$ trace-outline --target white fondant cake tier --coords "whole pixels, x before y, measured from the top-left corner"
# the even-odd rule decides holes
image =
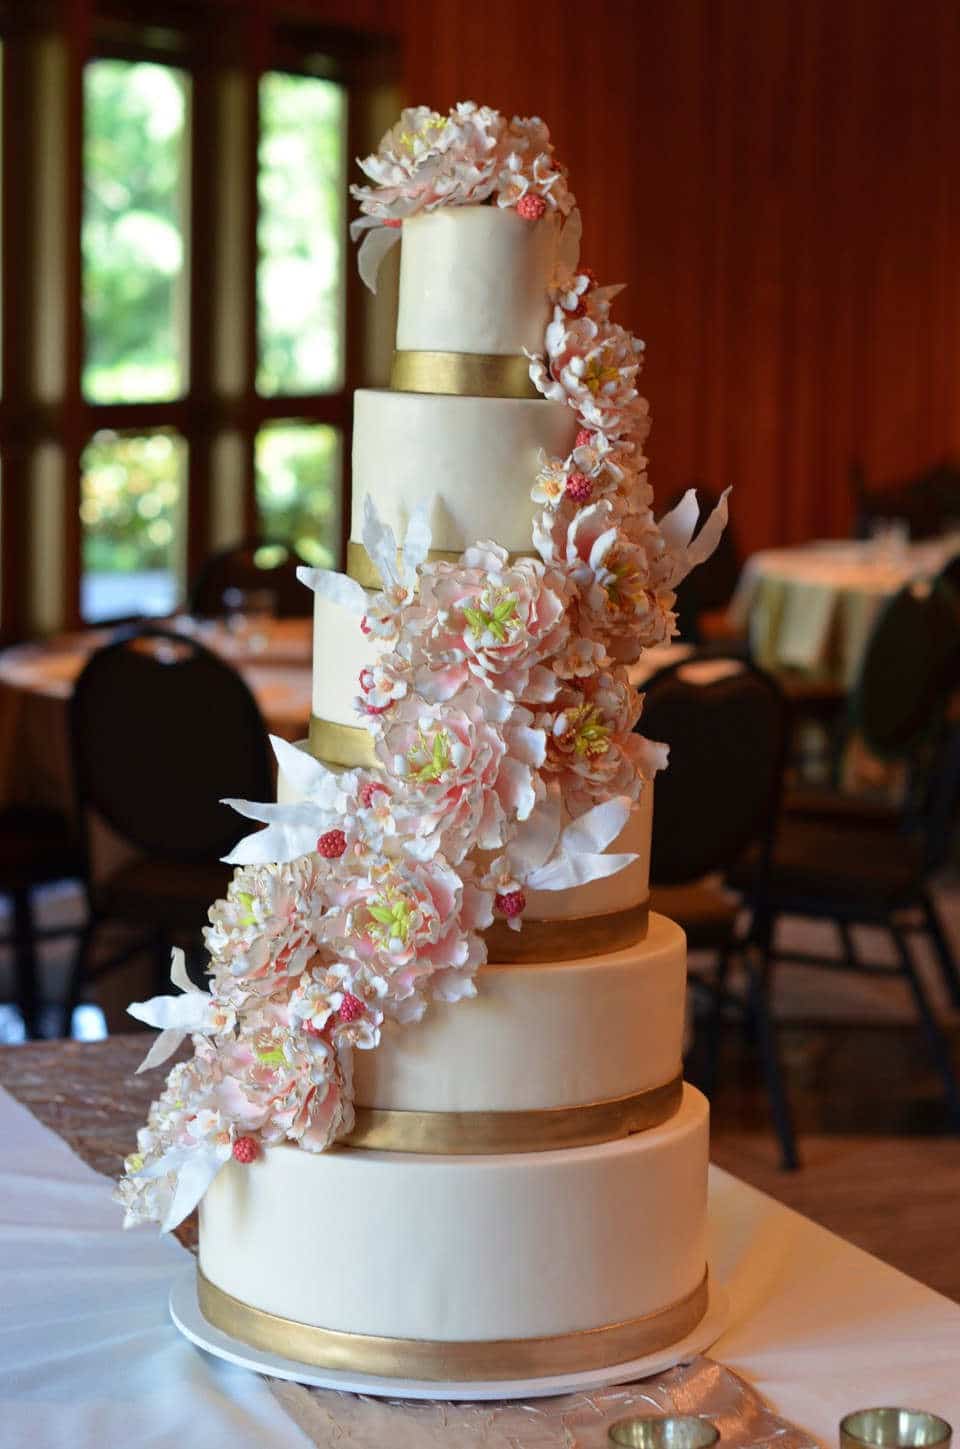
[[[525,916],[529,920],[569,920],[627,910],[644,901],[648,896],[654,789],[652,782],[647,782],[622,832],[609,847],[609,852],[636,854],[637,860],[614,875],[560,891],[528,891]]]
[[[315,1155],[289,1145],[269,1148],[249,1167],[229,1160],[200,1204],[199,1265],[209,1282],[243,1303],[290,1320],[340,1332],[400,1339],[467,1342],[563,1335],[653,1315],[694,1292],[705,1273],[708,1106],[701,1094],[687,1087],[680,1111],[665,1125],[616,1142],[565,1151],[497,1156],[443,1157],[338,1149]]]
[[[541,450],[564,457],[573,447],[577,421],[569,407],[541,399],[481,398],[360,389],[354,396],[355,418],[353,450],[352,539],[361,542],[364,498],[371,494],[381,517],[402,540],[412,510],[422,501],[429,502],[433,549],[458,552],[480,540],[493,539],[509,551],[531,552],[532,519],[536,508],[530,496]]]
[[[455,1004],[434,1003],[415,1028],[387,1024],[379,1048],[354,1053],[354,1087],[357,1106],[414,1111],[513,1111],[557,1108],[625,1097],[668,1083],[681,1069],[686,963],[684,932],[669,919],[652,913],[646,938],[633,947],[580,960],[532,965],[486,966],[478,974],[478,996]]]
[[[398,349],[503,355],[542,352],[551,309],[547,293],[557,266],[560,219],[552,213],[531,224],[512,211],[492,206],[441,207],[405,220],[402,231],[398,314],[396,340]]]
[[[574,921],[584,917],[601,916],[625,911],[647,900],[654,786],[647,783],[622,832],[608,847],[609,852],[637,854],[636,862],[612,876],[560,891],[529,891],[525,918],[532,921]],[[355,651],[346,627],[353,617],[346,610],[317,596],[315,604],[314,683],[313,714],[335,723],[356,726],[359,722],[351,704],[358,691],[357,677],[360,669],[374,654],[374,645],[360,632],[365,652]],[[282,771],[278,773],[277,798],[280,803],[294,803],[299,796]],[[318,619],[330,630],[330,649],[322,649]],[[339,693],[334,697],[330,682],[335,675],[339,682]],[[306,741],[297,746],[307,750]]]
[[[314,593],[312,692],[312,713],[322,719],[349,726],[358,726],[360,722],[354,707],[354,700],[360,695],[359,676],[362,669],[374,664],[378,655],[388,646],[373,636],[364,634],[357,614],[335,602]]]

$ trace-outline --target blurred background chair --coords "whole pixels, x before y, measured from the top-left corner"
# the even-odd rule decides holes
[[[788,796],[759,892],[752,872],[742,864],[727,873],[728,883],[742,893],[753,914],[752,934],[763,958],[870,974],[899,974],[908,987],[935,1066],[939,1074],[951,1123],[960,1130],[960,1091],[950,1047],[911,951],[910,938],[920,932],[928,938],[952,1005],[960,1008],[960,972],[930,889],[931,879],[947,862],[960,800],[960,729],[949,720],[948,703],[959,676],[960,628],[953,602],[943,584],[907,586],[887,603],[873,630],[850,703],[850,727],[878,759],[901,767],[902,783],[896,799],[865,800],[839,791],[802,791]],[[794,950],[779,952],[774,944],[777,921],[785,915],[833,921],[842,951],[839,958]],[[894,966],[867,960],[857,949],[853,928],[873,925],[887,932],[895,952]]]
[[[855,512],[855,537],[868,538],[877,523],[900,518],[908,525],[910,539],[933,538],[960,527],[960,468],[955,461],[944,460],[912,478],[879,487],[869,487],[862,463],[855,463],[851,470],[851,483]]]
[[[742,1004],[757,1040],[784,1167],[798,1166],[795,1138],[768,998],[768,968],[763,945],[737,935],[739,903],[723,886],[722,876],[750,853],[751,889],[756,899],[762,896],[772,833],[781,791],[788,713],[781,690],[771,678],[739,657],[710,657],[677,664],[656,674],[646,685],[642,726],[644,734],[667,743],[671,750],[670,768],[657,778],[651,864],[651,905],[683,926],[690,951],[709,953],[715,961],[712,977],[692,975],[691,980],[710,996],[705,1087],[709,1095],[716,1084],[731,962],[735,959],[744,972],[746,994]]]
[[[312,595],[298,580],[296,575],[300,560],[285,544],[253,539],[210,556],[202,567],[190,590],[189,612],[195,616],[212,618],[243,611],[245,599],[256,595],[271,596],[271,612],[278,618],[306,617],[312,613]]]
[[[170,945],[176,937],[197,951],[210,904],[225,894],[232,871],[221,861],[249,826],[219,801],[225,797],[271,799],[273,774],[268,738],[256,701],[235,669],[196,642],[162,629],[125,633],[92,656],[78,679],[70,707],[71,744],[90,914],[79,944],[65,1003],[64,1035],[69,1035],[73,1012],[87,985],[146,947],[153,952],[156,989],[162,990],[168,978]],[[98,934],[108,924],[131,928],[137,939],[94,967]],[[101,872],[96,857],[106,853],[105,832],[111,857],[122,859]]]
[[[37,806],[11,806],[0,812],[0,895],[8,897],[11,903],[11,931],[0,940],[0,945],[9,947],[12,959],[13,1000],[22,1018],[26,1037],[30,1039],[40,1036],[43,1011],[37,965],[37,949],[40,943],[77,932],[73,927],[40,927],[35,919],[34,894],[40,887],[82,877],[84,868],[82,855],[73,823],[57,812]]]

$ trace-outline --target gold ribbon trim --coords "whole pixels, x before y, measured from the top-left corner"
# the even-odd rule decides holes
[[[198,1267],[197,1284],[200,1310],[211,1325],[249,1345],[318,1367],[390,1377],[440,1382],[475,1382],[550,1376],[603,1368],[639,1359],[683,1340],[705,1316],[709,1299],[707,1274],[693,1292],[663,1309],[640,1318],[558,1336],[519,1339],[450,1342],[391,1338],[350,1333],[303,1324],[247,1305],[212,1284]]]
[[[347,555],[346,574],[365,588],[379,591],[383,586],[379,572],[369,556],[363,544],[350,540],[347,545]],[[453,563],[459,562],[463,551],[436,549],[430,549],[427,555],[427,561],[431,563],[441,561]],[[532,550],[509,551],[508,558],[511,563],[521,558],[538,557]]]
[[[559,1150],[601,1144],[655,1128],[672,1118],[680,1108],[683,1091],[682,1072],[669,1082],[628,1096],[570,1107],[521,1111],[425,1112],[356,1107],[356,1127],[343,1143],[353,1148],[434,1155],[487,1155]]]
[[[394,391],[481,397],[528,398],[538,400],[541,396],[529,376],[529,359],[523,355],[496,355],[435,351],[401,350],[394,353],[389,386]]]
[[[537,964],[581,959],[619,950],[638,943],[646,937],[649,924],[649,897],[639,904],[624,911],[601,915],[542,921],[525,919],[520,931],[512,931],[504,921],[498,920],[484,932],[490,965]]]
[[[311,715],[308,740],[309,751],[314,757],[326,763],[351,767],[375,767],[380,765],[375,753],[373,737],[365,728],[340,724]]]

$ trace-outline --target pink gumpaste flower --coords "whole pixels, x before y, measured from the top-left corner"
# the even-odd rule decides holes
[[[549,711],[537,716],[537,723],[546,731],[547,751],[542,773],[559,781],[569,808],[576,814],[593,803],[616,795],[636,799],[643,779],[637,766],[642,752],[632,732],[641,712],[641,700],[622,672],[601,672],[578,686],[566,685]]]
[[[358,714],[375,720],[408,694],[410,684],[410,667],[395,651],[381,656],[371,665],[364,668],[358,677],[359,692],[354,701],[354,706]]]
[[[502,208],[514,207],[524,215],[523,203],[535,199],[542,202],[545,207],[566,216],[576,204],[567,184],[565,169],[556,162],[548,128],[538,117],[524,118],[515,117],[507,129],[501,144],[502,165],[497,178],[497,204]],[[544,213],[539,207],[529,208],[530,219],[536,219]]]
[[[481,940],[464,929],[461,919],[462,885],[457,873],[439,858],[428,861],[410,861],[385,864],[365,875],[341,881],[338,891],[338,908],[327,923],[329,945],[362,976],[379,976],[387,981],[383,1010],[398,1020],[418,1020],[427,1004],[421,990],[435,973],[449,970],[470,975],[484,957]]]
[[[648,403],[638,395],[635,384],[641,363],[644,344],[618,325],[585,317],[573,320],[557,306],[545,337],[546,357],[531,359],[530,376],[536,387],[550,400],[564,402],[576,410],[584,426],[616,438],[628,434],[640,442],[649,430]]]
[[[210,925],[204,929],[204,940],[215,969],[246,979],[298,977],[318,948],[318,934],[328,899],[329,866],[309,856],[284,865],[243,867],[234,874],[226,898],[215,903],[209,910]]]
[[[484,543],[467,550],[458,564],[440,563],[425,568],[421,583],[421,604],[430,625],[420,628],[415,646],[417,690],[427,699],[449,699],[473,678],[511,698],[532,703],[549,700],[555,691],[555,679],[547,664],[551,655],[564,646],[570,630],[565,608],[570,592],[564,576],[527,557],[511,562],[506,551],[493,543]]]
[[[426,859],[440,852],[455,866],[474,849],[496,849],[503,843],[510,818],[526,818],[536,801],[535,771],[544,757],[544,738],[527,711],[510,709],[491,719],[487,707],[498,698],[470,685],[448,702],[430,703],[410,697],[392,711],[376,749],[391,779],[396,782],[395,809],[406,853]]]

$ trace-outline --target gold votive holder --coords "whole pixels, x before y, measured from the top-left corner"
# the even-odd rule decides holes
[[[952,1438],[952,1427],[946,1420],[930,1412],[896,1407],[881,1407],[854,1411],[840,1421],[840,1449],[897,1449],[948,1449]]]
[[[608,1430],[608,1442],[631,1449],[711,1449],[720,1439],[718,1428],[707,1419],[696,1416],[678,1416],[648,1415],[625,1418],[617,1421]]]

